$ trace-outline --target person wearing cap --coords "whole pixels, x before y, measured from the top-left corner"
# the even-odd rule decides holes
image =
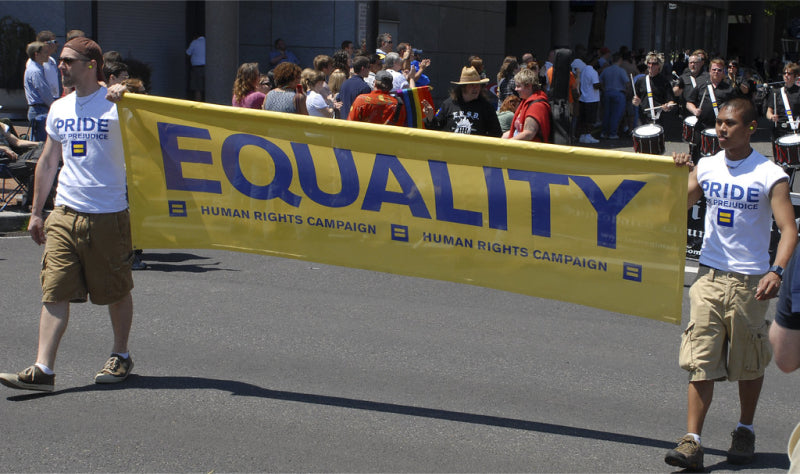
[[[367,94],[362,94],[356,97],[352,105],[347,119],[351,121],[355,121],[403,126],[406,120],[406,112],[401,102],[390,94],[393,80],[391,73],[385,70],[377,72],[375,79],[375,89]]]
[[[444,101],[436,115],[425,119],[425,127],[429,129],[447,131],[457,133],[500,137],[502,132],[495,108],[483,94],[484,85],[490,81],[487,77],[482,79],[475,67],[463,67],[461,73],[459,81],[451,82],[454,86],[450,93],[450,97]]]
[[[549,142],[551,127],[551,108],[546,95],[541,88],[538,75],[532,69],[522,69],[515,76],[516,90],[522,101],[515,111],[510,130],[504,134],[503,138],[528,141]]]
[[[28,230],[35,243],[45,245],[41,268],[42,300],[36,363],[18,373],[0,373],[0,383],[11,388],[44,391],[54,391],[56,353],[70,317],[70,302],[87,302],[87,295],[94,304],[108,306],[113,334],[112,354],[94,378],[95,383],[115,383],[125,381],[134,366],[127,347],[133,316],[131,263],[133,258],[126,186],[125,162],[117,108],[109,99],[117,100],[126,88],[120,84],[109,90],[97,82],[102,79],[103,56],[101,48],[92,40],[80,36],[65,44],[59,59],[59,68],[66,86],[75,87],[75,92],[54,102],[47,119],[47,139],[35,171],[34,197]],[[44,222],[43,208],[57,174],[58,178],[55,208]],[[58,174],[59,164],[63,159],[63,167]]]

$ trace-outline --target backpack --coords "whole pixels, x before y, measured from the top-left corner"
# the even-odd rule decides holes
[[[561,99],[547,100],[550,106],[549,111],[550,129],[548,137],[546,137],[546,143],[564,145],[572,145],[571,137],[569,132],[571,123],[569,104],[567,100]],[[546,101],[544,99],[537,99],[529,104]]]

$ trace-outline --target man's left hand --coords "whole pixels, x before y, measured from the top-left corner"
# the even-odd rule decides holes
[[[115,84],[109,87],[105,99],[115,103],[120,101],[123,96],[128,89],[127,89],[126,85],[122,84]]]
[[[761,301],[770,299],[776,297],[780,289],[781,279],[775,272],[769,272],[759,281],[755,295],[756,299]]]

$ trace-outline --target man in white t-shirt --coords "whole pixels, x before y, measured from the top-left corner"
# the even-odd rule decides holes
[[[597,118],[600,100],[600,82],[599,75],[593,66],[597,64],[596,59],[590,61],[589,64],[582,68],[580,74],[580,96],[579,100],[580,106],[580,133],[579,142],[585,144],[595,144],[600,142],[591,135],[592,129]]]
[[[114,336],[111,356],[94,378],[96,383],[114,383],[124,381],[134,366],[127,347],[133,316],[131,263],[133,259],[127,198],[124,156],[116,106],[106,98],[117,99],[126,86],[114,85],[111,92],[97,82],[102,79],[103,55],[98,44],[84,36],[69,41],[64,47],[58,64],[66,87],[75,87],[75,92],[53,103],[47,121],[47,140],[36,168],[34,198],[28,230],[36,244],[45,245],[41,274],[43,304],[39,324],[39,341],[36,363],[20,373],[0,373],[0,383],[15,389],[53,391],[55,375],[53,369],[59,344],[67,326],[71,302],[85,302],[88,296],[94,304],[108,306]],[[59,174],[55,208],[44,223],[43,208],[62,158],[63,166]]]
[[[399,54],[392,52],[386,55],[383,61],[384,69],[388,71],[393,77],[393,85],[392,90],[400,90],[414,87],[412,78],[410,85],[408,80],[401,70],[403,62],[403,58],[401,58]]]
[[[186,51],[186,53],[190,58],[191,65],[189,87],[193,94],[195,101],[202,101],[205,93],[205,74],[206,52],[206,38],[201,34],[196,34]]]
[[[679,366],[689,372],[687,433],[665,457],[666,464],[693,470],[703,470],[703,450],[700,437],[706,414],[711,404],[715,382],[725,380],[738,381],[740,408],[739,422],[732,434],[732,441],[726,460],[733,464],[749,464],[755,456],[755,438],[753,420],[763,381],[765,369],[772,356],[767,338],[769,324],[765,317],[769,302],[779,291],[784,268],[789,261],[798,240],[793,208],[789,196],[788,176],[782,169],[751,148],[750,140],[757,127],[757,115],[752,101],[736,97],[720,106],[715,126],[722,151],[715,155],[703,158],[694,166],[690,154],[672,154],[676,165],[689,167],[688,208],[692,207],[703,195],[706,199],[705,229],[697,277],[690,290],[691,316],[680,346]],[[769,252],[772,215],[780,231],[780,238],[772,267]]]

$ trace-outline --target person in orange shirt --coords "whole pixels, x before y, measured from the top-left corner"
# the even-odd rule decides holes
[[[392,89],[393,76],[387,70],[382,70],[377,73],[375,77],[375,88],[371,93],[358,95],[352,104],[347,120],[383,124],[397,125],[402,126],[406,120],[406,112],[401,103],[396,98],[389,94]]]

